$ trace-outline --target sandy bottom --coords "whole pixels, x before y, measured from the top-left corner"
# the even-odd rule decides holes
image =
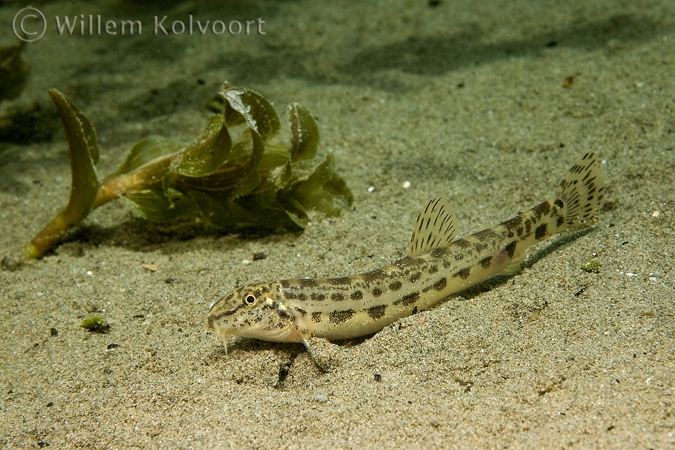
[[[545,448],[664,448],[675,445],[674,175],[675,171],[675,6],[667,0],[632,7],[633,2],[442,1],[435,8],[422,1],[325,2],[295,1],[222,2],[218,10],[205,1],[171,2],[171,10],[111,0],[92,2],[35,2],[50,21],[46,35],[24,51],[33,75],[21,98],[1,105],[0,118],[27,111],[39,121],[20,128],[37,142],[0,143],[0,246],[4,255],[28,240],[68,201],[69,167],[66,139],[45,90],[56,86],[73,99],[97,127],[101,149],[100,176],[113,171],[133,144],[151,133],[189,142],[208,121],[207,103],[223,80],[259,91],[273,101],[282,117],[287,103],[303,103],[318,118],[323,150],[334,150],[338,169],[354,192],[356,203],[339,218],[316,217],[303,233],[257,237],[205,234],[195,227],[168,229],[137,220],[121,201],[99,209],[55,252],[16,271],[0,270],[0,446],[7,448],[416,448],[420,447]],[[228,355],[216,337],[203,329],[208,306],[241,283],[282,278],[351,275],[376,268],[403,255],[418,210],[430,197],[445,196],[454,204],[463,236],[497,224],[549,197],[573,161],[590,150],[602,159],[609,186],[599,224],[586,232],[561,236],[533,250],[522,273],[489,281],[361,340],[321,345],[334,361],[329,373],[320,373],[302,346],[233,338]],[[263,35],[153,35],[153,16],[187,21],[190,14],[201,20],[264,20]],[[142,20],[141,36],[58,36],[53,17],[100,14],[104,20]],[[97,310],[112,324],[108,334],[88,333],[77,325]],[[0,23],[9,24],[20,5],[6,0],[0,8]],[[603,264],[599,273],[585,273],[579,267],[591,258]],[[268,258],[244,264],[260,251]]]

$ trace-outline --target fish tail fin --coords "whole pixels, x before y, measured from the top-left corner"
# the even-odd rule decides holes
[[[598,211],[605,193],[605,178],[600,163],[593,153],[587,153],[575,163],[560,184],[556,193],[554,205],[561,209],[562,217],[567,227],[576,228],[584,228],[598,221]]]

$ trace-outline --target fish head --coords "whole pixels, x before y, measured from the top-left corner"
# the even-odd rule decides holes
[[[281,285],[277,282],[245,285],[234,290],[212,305],[207,317],[207,330],[213,330],[225,343],[227,350],[227,339],[229,335],[241,336],[276,342],[300,342],[303,338],[295,338],[298,331],[295,316],[286,308],[281,295]]]

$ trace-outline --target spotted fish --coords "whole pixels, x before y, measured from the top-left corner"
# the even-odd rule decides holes
[[[589,226],[597,220],[598,209],[604,195],[605,180],[600,165],[594,154],[588,153],[575,163],[559,186],[555,197],[501,224],[457,240],[456,216],[447,201],[439,198],[430,200],[418,216],[409,246],[407,256],[384,267],[358,275],[323,279],[301,278],[246,285],[234,290],[212,305],[207,317],[207,328],[216,332],[223,340],[227,349],[227,339],[230,334],[277,342],[302,342],[311,353],[307,339],[318,337],[333,340],[350,338],[374,333],[401,318],[431,307],[451,295],[498,274],[512,274],[519,269],[529,247],[564,230]]]

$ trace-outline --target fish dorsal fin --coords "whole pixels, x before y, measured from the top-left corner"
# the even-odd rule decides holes
[[[456,219],[456,214],[446,199],[436,198],[429,201],[423,209],[419,213],[408,249],[408,256],[415,257],[430,251],[435,248],[444,247],[448,246],[457,236]]]

